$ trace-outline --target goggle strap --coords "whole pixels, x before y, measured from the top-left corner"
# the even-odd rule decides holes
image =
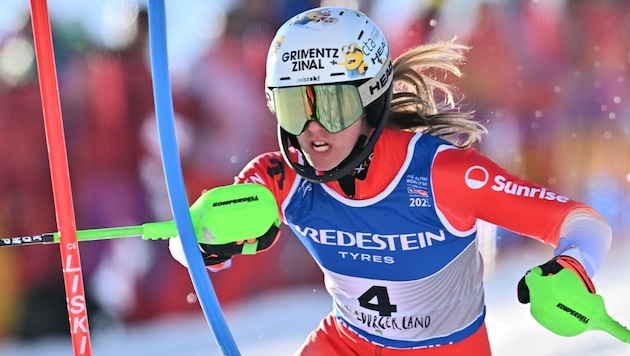
[[[357,88],[364,107],[366,107],[380,97],[389,87],[393,79],[393,65],[391,57],[391,54],[388,54],[385,65],[381,68],[377,75],[371,78]],[[381,83],[384,78],[385,83]]]

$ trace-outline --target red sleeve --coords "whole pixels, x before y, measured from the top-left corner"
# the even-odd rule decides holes
[[[508,172],[486,157],[472,149],[453,149],[438,151],[434,160],[432,171],[432,179],[435,199],[437,207],[454,227],[461,230],[469,230],[478,218],[525,236],[532,237],[557,246],[561,227],[564,219],[572,210],[579,208],[592,209],[584,204],[570,199],[546,188],[520,178]]]
[[[235,184],[246,183],[253,183],[263,185],[269,189],[275,197],[280,215],[282,217],[281,205],[287,196],[295,179],[296,174],[284,161],[281,152],[268,152],[257,157],[248,163],[235,179]]]

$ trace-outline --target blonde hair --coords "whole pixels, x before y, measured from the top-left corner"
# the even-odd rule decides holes
[[[443,138],[455,145],[462,148],[469,147],[481,140],[481,136],[487,132],[485,126],[474,119],[474,111],[464,109],[457,105],[455,89],[452,85],[439,80],[432,76],[439,72],[444,72],[445,76],[450,73],[460,78],[462,74],[458,66],[465,58],[463,52],[470,48],[466,46],[450,41],[422,45],[408,50],[393,61],[394,79],[394,91],[387,126],[388,128],[426,133]]]

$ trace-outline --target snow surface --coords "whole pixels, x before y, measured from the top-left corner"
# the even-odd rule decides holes
[[[499,258],[486,277],[486,293],[488,309],[487,324],[494,356],[567,355],[575,356],[588,355],[609,356],[630,355],[630,344],[625,344],[602,331],[589,331],[575,337],[568,338],[555,335],[543,328],[530,316],[528,307],[518,303],[515,294],[515,286],[525,270],[545,259],[548,251],[539,253],[524,251],[520,254],[510,253],[508,262]],[[292,355],[310,331],[316,327],[320,320],[330,309],[330,299],[320,285],[314,287],[276,292],[252,299],[224,310],[229,327],[242,355],[247,356],[263,356]],[[123,327],[91,334],[93,356],[135,356],[222,355],[201,312],[196,315],[166,317],[148,324]],[[607,313],[624,325],[630,325],[630,286],[629,282],[630,261],[626,258],[628,250],[613,251],[595,279],[598,292],[605,298]],[[0,345],[0,355],[21,356],[67,356],[73,354],[69,337],[66,339],[52,339],[27,344],[5,341]]]

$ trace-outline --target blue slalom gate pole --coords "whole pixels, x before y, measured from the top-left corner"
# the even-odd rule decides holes
[[[183,178],[176,137],[171,89],[169,73],[167,44],[166,37],[166,21],[164,0],[148,0],[149,38],[151,69],[155,107],[162,160],[169,199],[173,215],[181,240],[185,257],[187,261],[189,273],[203,311],[213,333],[217,343],[224,355],[241,355],[228,327],[217,297],[204,265],[198,246],[189,209]]]

